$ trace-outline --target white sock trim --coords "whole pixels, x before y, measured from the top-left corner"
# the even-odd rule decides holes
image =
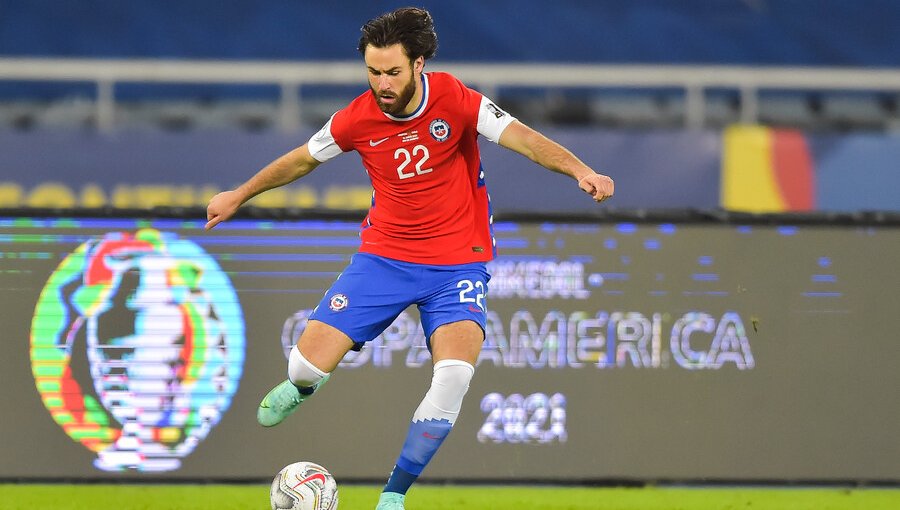
[[[316,367],[304,357],[296,346],[291,349],[289,358],[288,369],[288,378],[296,385],[302,387],[310,387],[314,386],[324,378],[327,374]]]
[[[439,361],[435,363],[433,367],[434,371],[446,366],[461,366],[468,367],[472,374],[474,374],[475,367],[467,362],[462,360],[452,359],[445,359]]]
[[[413,421],[434,420],[447,419],[452,425],[456,420],[460,411],[463,399],[467,391],[475,369],[471,364],[461,360],[447,359],[435,363],[433,376],[430,388],[414,414]]]

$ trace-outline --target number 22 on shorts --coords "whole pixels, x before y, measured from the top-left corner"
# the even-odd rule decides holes
[[[474,283],[471,280],[465,279],[459,281],[456,288],[463,289],[459,291],[460,303],[474,303],[483,311],[485,310],[483,301],[485,293],[485,286],[483,282],[477,279]]]

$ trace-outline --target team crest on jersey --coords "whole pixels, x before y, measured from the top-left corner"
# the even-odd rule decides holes
[[[446,141],[450,136],[450,125],[444,120],[439,118],[432,121],[429,126],[429,129],[431,136],[440,142]]]
[[[332,311],[337,312],[341,311],[345,309],[349,306],[349,299],[346,295],[338,293],[332,296],[329,303],[329,307]]]

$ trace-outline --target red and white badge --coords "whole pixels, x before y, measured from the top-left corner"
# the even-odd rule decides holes
[[[330,310],[337,312],[342,311],[349,306],[349,298],[343,294],[338,293],[332,296],[329,303]]]

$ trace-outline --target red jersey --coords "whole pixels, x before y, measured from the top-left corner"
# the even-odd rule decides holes
[[[423,95],[418,110],[406,117],[395,117],[380,110],[372,93],[367,91],[335,114],[323,128],[310,139],[308,146],[313,157],[321,163],[351,149],[358,152],[374,189],[372,205],[362,225],[360,251],[409,262],[448,265],[491,260],[496,252],[491,225],[493,220],[477,140],[479,133],[495,143],[506,127],[516,119],[448,73],[422,73]]]

